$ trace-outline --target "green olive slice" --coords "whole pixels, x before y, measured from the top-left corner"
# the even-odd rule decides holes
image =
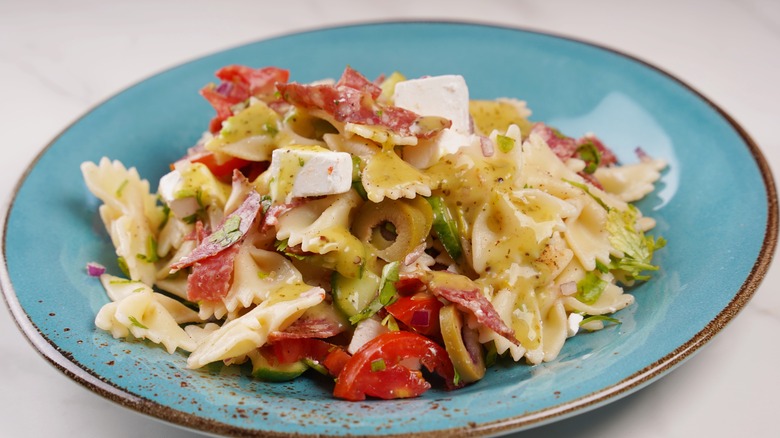
[[[371,248],[377,257],[389,262],[400,261],[424,242],[429,234],[433,221],[433,213],[427,202],[415,198],[394,200],[386,199],[379,203],[366,202],[357,213],[352,228],[352,233]]]
[[[460,313],[453,303],[441,308],[439,315],[440,327],[446,350],[462,382],[469,383],[483,379],[486,370],[482,346],[479,342],[477,332],[464,325]]]

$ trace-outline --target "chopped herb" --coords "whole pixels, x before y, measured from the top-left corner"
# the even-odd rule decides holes
[[[380,279],[379,292],[379,300],[381,304],[385,306],[390,304],[397,299],[397,291],[394,285],[399,279],[400,261],[396,261],[387,264],[383,267]]]
[[[155,238],[150,235],[147,240],[146,249],[147,250],[146,254],[137,254],[136,257],[141,260],[145,261],[149,263],[153,263],[159,260],[157,242]]]
[[[272,199],[270,195],[263,195],[262,194],[260,204],[261,202],[261,207],[263,215],[265,215],[273,204]]]
[[[129,267],[128,266],[127,262],[124,257],[121,256],[117,258],[117,264],[120,269],[125,276],[130,277]]]
[[[274,245],[275,249],[279,252],[283,252],[287,249],[288,245],[288,240],[286,239],[284,240],[277,240]]]
[[[586,184],[568,180],[566,179],[562,179],[566,182],[573,186],[581,189],[592,198],[601,206],[606,210],[610,211],[610,207],[602,200],[598,197],[591,193],[590,189]]]
[[[604,315],[592,315],[582,320],[579,325],[582,326],[588,323],[595,321],[602,321],[611,323],[616,324],[621,324],[621,321],[615,318]]]
[[[305,260],[306,256],[287,251],[288,245],[288,240],[286,239],[284,240],[277,240],[274,245],[275,249],[279,252],[289,257],[294,258],[300,260]]]
[[[136,288],[131,292],[135,293],[142,292],[146,290],[146,287],[142,287],[144,286]]]
[[[198,188],[196,191],[195,196],[196,201],[201,210],[205,208],[205,204],[203,200],[203,194],[202,190]]]
[[[382,371],[386,369],[386,365],[384,359],[380,358],[379,359],[373,360],[371,363],[371,371],[373,372],[377,372]]]
[[[267,134],[273,137],[274,136],[279,132],[278,128],[270,123],[266,123],[263,127],[263,131]]]
[[[596,268],[599,272],[604,273],[608,273],[610,269],[610,266],[606,265],[603,263],[597,260],[596,261]]]
[[[377,117],[381,118],[383,114],[383,112],[380,108],[380,110],[377,110],[375,113]]]
[[[352,187],[357,193],[364,201],[368,200],[367,192],[366,191],[362,183],[363,182],[359,180],[357,181],[353,181],[352,183]]]
[[[208,237],[208,241],[219,245],[226,248],[239,240],[244,236],[240,229],[241,217],[237,215],[233,215],[228,218],[221,227]]]
[[[270,275],[267,273],[265,273],[261,271],[257,271],[257,275],[259,279],[264,279],[268,277]]]
[[[127,279],[113,279],[108,282],[113,285],[116,284],[126,284],[135,283],[135,281]]]
[[[158,227],[158,231],[163,229],[167,223],[169,219],[171,210],[169,206],[163,202],[162,205],[163,220],[161,222]],[[159,196],[158,199],[160,199]]]
[[[515,145],[515,141],[513,138],[499,134],[496,138],[497,145],[500,151],[507,153],[513,149]]]
[[[129,182],[129,180],[125,179],[119,186],[116,191],[116,197],[121,197],[123,192],[123,191]]]
[[[186,223],[191,225],[196,223],[199,217],[198,213],[194,213],[194,214],[182,218],[182,221]]]
[[[391,314],[389,314],[382,320],[381,324],[389,329],[389,330],[394,331],[399,331],[400,329],[396,320]]]
[[[593,174],[597,169],[601,161],[601,153],[592,141],[587,141],[578,147],[576,151],[577,157],[584,161],[587,164],[583,171],[588,174]]]
[[[485,366],[489,367],[495,364],[498,356],[496,347],[494,341],[490,341],[484,345],[486,349],[485,354]]]
[[[148,330],[148,327],[140,323],[135,317],[131,316],[128,317],[128,318],[133,326],[139,327],[139,328]]]
[[[298,163],[300,167],[303,167],[305,164],[305,162],[303,158],[302,157],[298,157]]]
[[[453,382],[454,386],[458,387],[461,381],[461,377],[458,372],[457,369],[454,369],[454,373]]]
[[[399,278],[400,262],[396,261],[387,264],[383,267],[378,289],[378,294],[361,312],[354,315],[349,318],[350,323],[354,325],[361,321],[369,318],[378,312],[383,307],[392,303],[397,299],[397,291],[394,284]]]
[[[608,282],[600,278],[594,271],[586,273],[585,277],[577,283],[577,290],[576,299],[585,304],[591,305],[595,303],[599,298],[608,285]]]

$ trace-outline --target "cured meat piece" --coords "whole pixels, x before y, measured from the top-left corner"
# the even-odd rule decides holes
[[[272,332],[269,336],[269,342],[273,343],[275,341],[283,339],[300,338],[311,338],[324,339],[332,337],[341,333],[345,330],[345,327],[332,319],[322,317],[320,318],[313,318],[301,317],[290,325],[283,331],[278,331]]]
[[[192,270],[187,279],[187,299],[194,302],[203,301],[216,301],[226,296],[230,288],[233,272],[234,260],[239,250],[239,246],[235,245],[209,257],[204,258],[194,263]]]
[[[289,78],[289,71],[273,67],[266,67],[258,69],[237,65],[229,65],[218,70],[215,75],[223,81],[217,86],[210,84],[200,90],[200,94],[213,106],[217,113],[210,123],[210,132],[215,133],[221,130],[223,121],[233,115],[232,106],[245,101],[252,96],[261,98],[268,103],[272,101],[271,97],[275,92],[275,86],[277,82],[286,82]]]
[[[556,156],[562,160],[567,160],[574,155],[578,147],[576,140],[570,137],[565,136],[553,128],[542,123],[534,123],[530,132],[532,134],[537,134],[545,141]]]
[[[234,245],[238,242],[242,240],[254,222],[261,207],[261,196],[255,191],[251,191],[241,205],[225,219],[220,227],[207,237],[201,241],[197,247],[188,255],[177,262],[171,265],[171,273],[192,265],[197,262],[217,254]]]
[[[415,289],[419,290],[426,289],[432,294],[450,301],[463,311],[473,314],[478,322],[491,329],[514,344],[519,345],[513,330],[505,324],[488,299],[481,293],[480,289],[475,283],[465,276],[445,271],[417,271],[410,274],[403,274],[395,286],[399,293],[407,293]]]
[[[339,81],[336,85],[336,87],[344,86],[369,93],[373,99],[377,99],[381,95],[382,91],[381,87],[370,81],[357,71],[348,66],[347,65]]]
[[[590,142],[599,152],[600,156],[599,166],[607,166],[617,164],[617,156],[594,135],[587,135],[575,140],[575,139],[564,135],[555,129],[542,123],[535,123],[532,127],[531,132],[539,135],[545,141],[556,156],[563,160],[566,160],[575,156],[579,147]]]
[[[325,84],[310,85],[295,83],[278,83],[277,87],[285,101],[297,107],[321,110],[334,117],[336,121],[382,127],[402,136],[415,136],[419,138],[430,138],[452,125],[450,120],[436,117],[423,117],[411,111],[398,107],[380,104],[375,101],[381,91],[381,89],[348,66],[342,77],[335,85]]]

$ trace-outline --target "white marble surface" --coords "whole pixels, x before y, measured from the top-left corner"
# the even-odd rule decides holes
[[[413,18],[457,19],[522,26],[580,38],[622,50],[652,63],[681,78],[729,112],[757,140],[775,172],[780,168],[780,84],[780,2],[774,0],[662,1],[485,1],[475,2],[400,0],[389,2],[347,1],[289,1],[280,6],[266,6],[264,1],[194,1],[2,0],[0,7],[0,124],[2,155],[0,162],[0,198],[7,205],[15,184],[35,155],[63,129],[94,105],[135,82],[176,64],[242,43],[292,31],[369,20]],[[778,437],[777,415],[780,411],[780,349],[776,334],[780,332],[780,264],[776,262],[752,301],[728,327],[694,357],[665,378],[632,395],[593,412],[517,435],[521,436],[620,437]],[[41,358],[18,331],[6,309],[0,311],[0,437],[94,437],[191,436],[195,435],[116,406],[74,383]]]

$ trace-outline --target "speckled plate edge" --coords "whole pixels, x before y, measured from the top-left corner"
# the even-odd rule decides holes
[[[663,75],[679,84],[712,108],[738,133],[753,157],[760,173],[766,190],[767,214],[763,243],[751,271],[734,297],[725,308],[698,333],[666,356],[613,385],[566,403],[537,411],[461,429],[448,429],[417,433],[410,436],[433,437],[458,435],[465,436],[507,433],[536,426],[582,413],[619,399],[649,384],[680,364],[721,331],[744,307],[755,293],[769,268],[777,246],[778,234],[778,198],[773,175],[767,161],[756,143],[739,123],[724,110],[688,84],[657,66],[617,49],[582,39],[529,28],[474,21],[400,20],[396,21],[370,21],[307,29],[272,36],[237,46],[241,47],[287,36],[349,27],[399,23],[463,24],[499,28],[543,35],[579,43],[607,51],[642,65]],[[242,428],[185,413],[129,392],[114,385],[80,364],[67,352],[62,350],[42,333],[25,312],[19,302],[9,276],[6,260],[6,233],[10,213],[20,189],[40,159],[61,136],[94,110],[115,96],[160,73],[210,55],[206,54],[165,69],[138,81],[98,103],[66,127],[37,154],[16,184],[2,211],[3,225],[0,235],[2,246],[0,269],[0,284],[6,304],[17,326],[36,350],[50,363],[70,378],[103,397],[138,412],[197,432],[236,436],[290,436],[290,434]],[[303,437],[316,435],[294,434]]]

